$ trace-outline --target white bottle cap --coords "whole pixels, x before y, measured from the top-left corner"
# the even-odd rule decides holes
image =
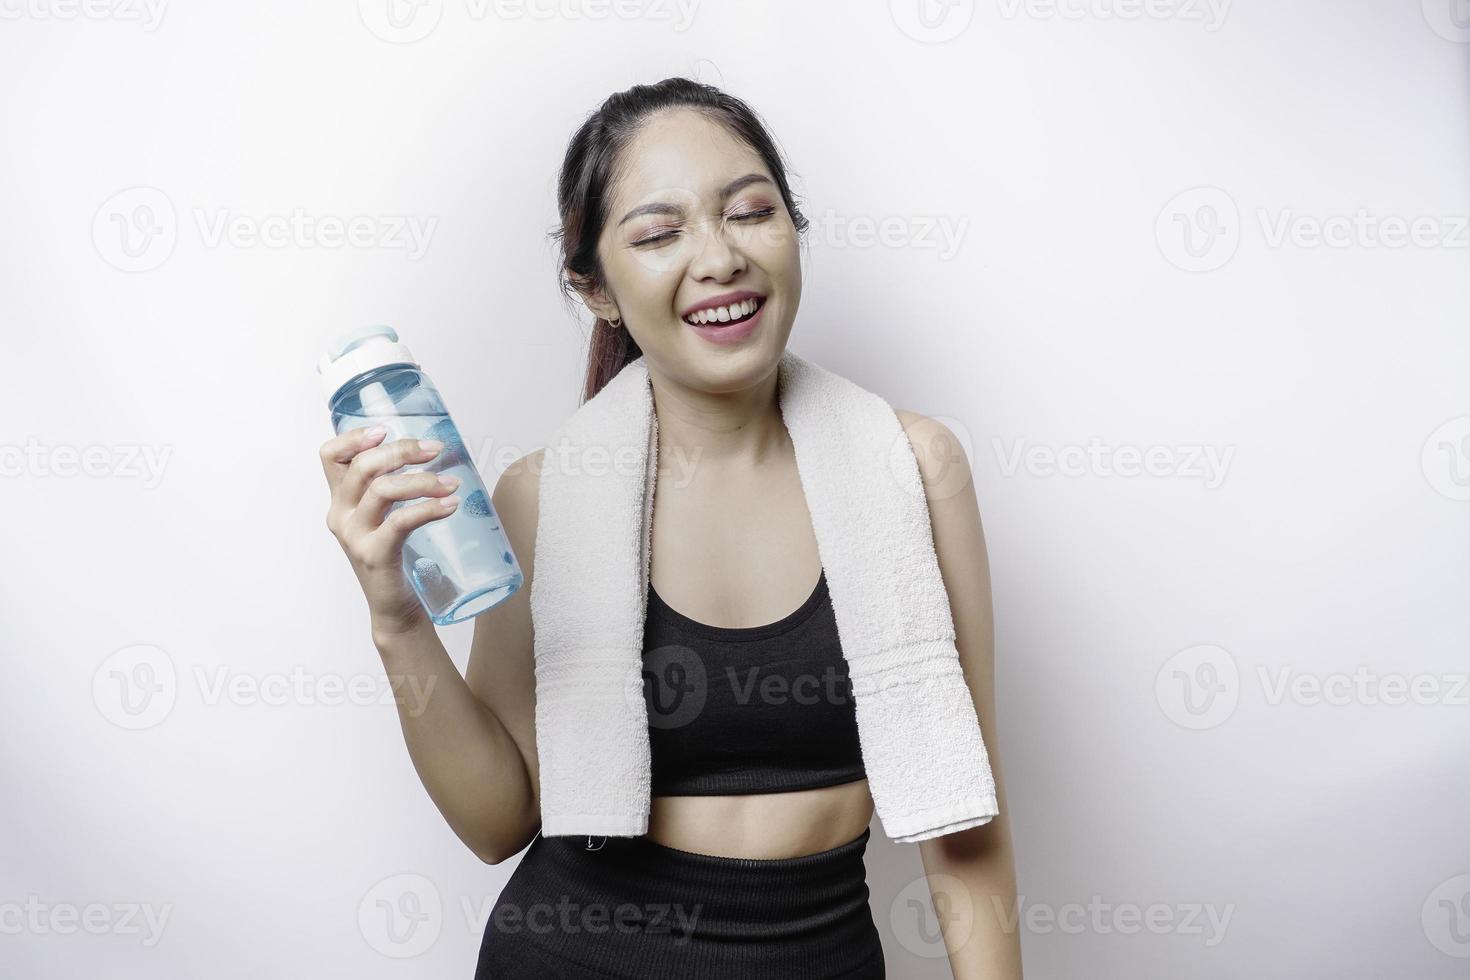
[[[379,367],[396,364],[418,366],[408,348],[399,342],[397,333],[391,326],[376,325],[369,327],[352,329],[338,336],[328,343],[316,366],[327,402],[346,384],[356,376]]]

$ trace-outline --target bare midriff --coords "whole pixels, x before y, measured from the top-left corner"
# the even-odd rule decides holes
[[[738,858],[771,859],[793,857],[821,852],[854,840],[868,827],[873,815],[873,803],[866,778],[831,786],[786,792],[716,796],[653,796],[647,837],[665,846],[695,853]]]

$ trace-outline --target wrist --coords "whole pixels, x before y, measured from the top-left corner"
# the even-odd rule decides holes
[[[382,651],[407,645],[416,645],[425,638],[437,636],[434,625],[427,615],[420,610],[417,614],[412,614],[406,617],[383,617],[373,616],[371,620],[371,633],[374,644]]]

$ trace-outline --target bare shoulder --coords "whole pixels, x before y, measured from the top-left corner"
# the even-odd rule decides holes
[[[985,676],[989,671],[990,591],[989,562],[986,541],[971,470],[962,441],[947,424],[916,412],[895,409],[913,448],[927,498],[936,555],[961,637],[961,653],[972,680]]]
[[[970,464],[962,441],[950,427],[938,420],[914,411],[894,408],[895,412],[911,444],[932,512],[937,506],[956,497],[974,499]]]

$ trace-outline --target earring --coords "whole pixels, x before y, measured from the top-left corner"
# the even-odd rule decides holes
[[[614,329],[620,328],[622,324],[622,319],[620,317],[608,320],[609,325]]]

